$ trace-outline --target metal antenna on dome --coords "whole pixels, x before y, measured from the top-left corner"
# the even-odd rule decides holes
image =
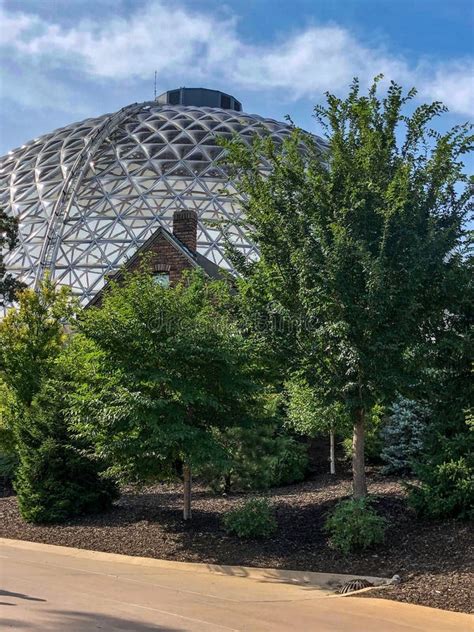
[[[154,76],[154,98],[156,101],[157,93],[157,72],[155,69]]]

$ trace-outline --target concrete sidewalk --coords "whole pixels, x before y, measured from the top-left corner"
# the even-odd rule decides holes
[[[142,632],[157,631],[182,632],[268,631],[365,632],[455,632],[474,630],[473,619],[469,616],[384,600],[334,596],[327,588],[295,583],[295,578],[270,571],[245,577],[213,572],[197,571],[196,565],[183,565],[167,562],[139,560],[127,557],[3,539],[0,543],[0,629],[21,631],[42,630],[53,632],[88,632],[93,630]]]

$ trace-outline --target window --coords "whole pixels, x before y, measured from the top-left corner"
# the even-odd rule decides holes
[[[155,272],[153,275],[153,279],[156,284],[166,288],[167,287],[169,287],[170,280],[168,272]]]

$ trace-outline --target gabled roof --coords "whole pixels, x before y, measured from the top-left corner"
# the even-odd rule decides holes
[[[125,263],[122,267],[128,268],[138,261],[142,255],[149,251],[152,246],[160,237],[164,237],[168,242],[186,258],[189,260],[192,265],[196,266],[196,256],[171,232],[166,229],[162,226],[160,226],[135,252]],[[114,275],[109,277],[110,279],[119,277],[121,270],[118,270]]]
[[[223,279],[227,273],[216,264],[198,252],[194,253],[180,240],[170,231],[161,225],[135,252],[124,264],[121,269],[110,275],[106,283],[87,304],[86,308],[97,304],[103,293],[112,281],[120,280],[123,276],[123,268],[130,268],[139,261],[140,257],[149,251],[153,245],[161,237],[165,239],[178,251],[187,259],[194,268],[202,268],[209,278],[218,279]]]

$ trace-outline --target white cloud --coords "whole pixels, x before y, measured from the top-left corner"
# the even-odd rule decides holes
[[[421,97],[441,101],[448,107],[450,111],[471,115],[474,113],[474,60],[464,59],[440,65],[434,69],[432,73],[427,72],[421,73],[425,78],[421,83],[419,91]]]
[[[236,61],[234,70],[237,81],[255,88],[264,87],[281,89],[290,91],[297,97],[320,95],[327,90],[338,90],[347,86],[354,76],[358,76],[364,84],[370,82],[374,76],[382,72],[388,77],[400,77],[406,74],[406,68],[403,63],[387,56],[381,51],[375,51],[365,47],[356,41],[347,30],[336,26],[320,27],[313,26],[277,45],[264,49],[255,49],[243,52],[242,57]]]
[[[12,45],[14,46],[22,39],[28,37],[28,32],[37,25],[41,25],[41,21],[33,15],[22,13],[11,13],[0,7],[0,21],[1,25],[0,32],[0,46]]]
[[[44,72],[56,68],[77,68],[94,80],[149,79],[157,69],[160,79],[174,78],[176,82],[224,80],[228,83],[249,90],[279,89],[288,98],[310,97],[317,98],[326,90],[337,91],[346,87],[353,77],[358,76],[366,84],[380,71],[388,78],[397,80],[407,86],[416,85],[423,99],[441,99],[453,112],[470,115],[474,109],[474,94],[472,60],[454,60],[447,64],[422,61],[414,66],[387,51],[368,46],[355,38],[347,29],[334,25],[324,26],[312,25],[275,43],[249,44],[239,36],[236,20],[213,14],[191,10],[177,4],[167,6],[160,0],[154,0],[144,7],[138,8],[128,18],[118,17],[94,23],[84,20],[70,28],[42,20],[32,14],[0,11],[2,42],[19,61],[43,64]]]

